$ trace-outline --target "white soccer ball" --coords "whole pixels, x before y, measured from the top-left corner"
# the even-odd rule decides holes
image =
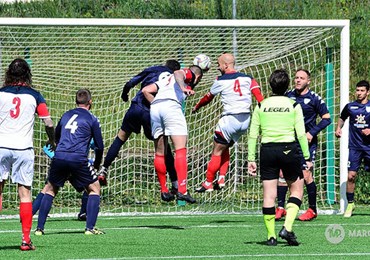
[[[207,55],[203,54],[198,54],[194,59],[193,64],[198,66],[205,72],[209,70],[211,66],[211,61],[209,57]]]

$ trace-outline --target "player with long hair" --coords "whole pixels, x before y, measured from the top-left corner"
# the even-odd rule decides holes
[[[13,183],[17,183],[19,196],[20,200],[19,211],[22,228],[22,243],[20,249],[24,251],[36,249],[31,242],[30,233],[32,226],[32,206],[31,189],[34,173],[34,159],[33,138],[34,116],[35,112],[44,123],[46,132],[49,139],[49,144],[55,147],[53,122],[50,115],[44,98],[41,93],[36,90],[32,87],[32,77],[31,70],[28,64],[24,59],[16,58],[10,64],[6,72],[4,85],[0,90],[1,95],[0,104],[0,159],[1,163],[0,172],[0,178],[3,183],[11,172],[11,178]]]

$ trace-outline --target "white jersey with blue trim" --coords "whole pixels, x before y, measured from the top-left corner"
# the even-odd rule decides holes
[[[50,116],[47,110],[41,108],[42,112],[38,109],[40,104],[43,104],[46,109],[45,101],[42,95],[37,91],[30,87],[20,86],[8,86],[0,89],[1,96],[0,103],[0,147],[2,148],[18,150],[23,150],[33,148],[33,131],[35,117],[35,113],[38,113],[40,118],[46,118]]]
[[[230,73],[227,73],[217,78],[211,87],[210,93],[215,96],[220,93],[221,97],[221,102],[223,105],[223,110],[222,115],[237,114],[246,113],[250,113],[250,107],[252,103],[251,90],[254,88],[259,88],[258,83],[251,77],[245,74],[238,72],[234,72]]]

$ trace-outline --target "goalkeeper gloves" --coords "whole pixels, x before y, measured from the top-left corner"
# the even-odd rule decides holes
[[[50,158],[48,159],[53,159],[54,155],[55,155],[54,150],[51,144],[48,144],[43,146],[43,152]]]

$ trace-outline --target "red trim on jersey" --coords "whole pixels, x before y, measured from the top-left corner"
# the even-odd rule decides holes
[[[185,74],[185,79],[183,80],[187,83],[188,83],[192,82],[193,78],[193,72],[188,68],[184,68],[183,70]]]
[[[50,117],[50,116],[46,103],[41,103],[37,106],[36,111],[37,113],[40,118]]]
[[[195,107],[196,109],[197,110],[202,107],[206,105],[212,101],[214,97],[214,95],[212,95],[209,91],[196,105]]]
[[[252,79],[251,86],[250,85],[251,92],[255,97],[258,102],[261,102],[264,98],[261,92],[259,85],[255,79]]]

